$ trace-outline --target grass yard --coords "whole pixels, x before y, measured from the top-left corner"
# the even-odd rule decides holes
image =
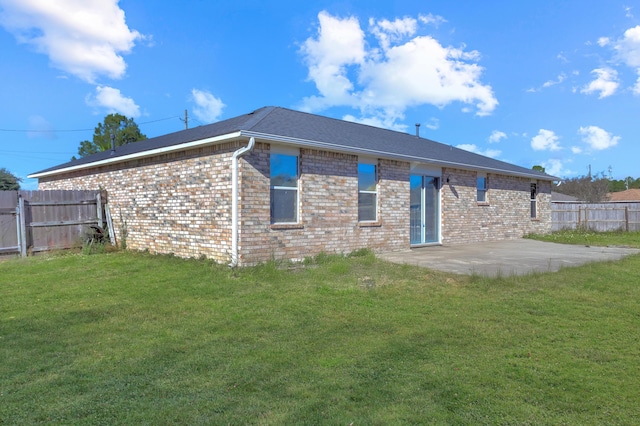
[[[594,246],[620,246],[625,247],[640,248],[640,232],[626,232],[622,231],[604,232],[599,232],[583,229],[577,229],[573,230],[564,230],[542,235],[538,234],[529,235],[526,237],[542,241],[570,244],[574,244]]]
[[[235,271],[209,262],[127,252],[91,255],[77,254],[0,262],[0,424],[357,424],[534,424],[627,425],[640,423],[640,255],[612,263],[591,264],[554,273],[494,279],[450,275],[414,267],[386,263],[365,252],[349,257],[321,256],[303,266],[278,268],[275,263]]]

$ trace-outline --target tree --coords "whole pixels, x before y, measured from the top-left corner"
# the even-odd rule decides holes
[[[115,134],[115,145],[119,146],[147,139],[146,135],[142,134],[138,126],[132,118],[128,118],[120,114],[109,114],[104,119],[103,123],[99,123],[95,129],[92,142],[86,140],[81,142],[78,151],[78,156],[83,157],[111,149],[111,134]],[[72,159],[76,159],[75,155]]]
[[[609,192],[616,192],[623,191],[629,189],[636,188],[640,188],[640,178],[635,179],[630,176],[622,180],[611,180],[609,184]]]
[[[5,168],[0,168],[0,190],[20,190],[20,183],[22,179],[14,175]]]
[[[546,172],[546,169],[542,166],[538,165],[534,165],[532,168],[532,170],[537,171],[544,173]]]
[[[604,173],[591,176],[583,176],[574,178],[564,179],[560,185],[555,187],[555,191],[568,195],[577,197],[579,201],[584,201],[592,203],[602,202],[606,200],[606,196],[609,191],[609,180],[605,177]]]

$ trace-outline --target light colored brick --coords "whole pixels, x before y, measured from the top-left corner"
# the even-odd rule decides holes
[[[298,259],[324,252],[347,253],[365,246],[377,251],[409,248],[409,188],[410,166],[408,162],[379,159],[378,212],[379,222],[373,226],[359,226],[358,218],[357,156],[313,149],[300,149],[300,227],[293,229],[272,226],[270,222],[270,145],[258,143],[253,151],[241,158],[239,164],[239,265],[250,265],[274,259]],[[40,179],[39,189],[106,189],[117,235],[120,241],[125,223],[128,231],[127,244],[129,248],[157,253],[171,253],[183,257],[205,256],[224,263],[230,261],[231,238],[231,157],[233,152],[244,144],[233,142],[68,173]],[[476,203],[476,172],[444,167],[442,176],[451,180],[441,188],[441,232],[444,245],[515,238],[531,232],[549,232],[551,228],[550,182],[538,181],[538,218],[530,219],[530,179],[488,173],[487,204]]]

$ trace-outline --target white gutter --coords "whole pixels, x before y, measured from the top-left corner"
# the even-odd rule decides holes
[[[235,151],[232,156],[232,237],[231,258],[230,267],[236,267],[238,264],[238,159],[247,152],[252,151],[255,145],[255,138],[251,136],[248,145]]]
[[[45,172],[32,174],[27,176],[29,178],[40,178],[65,173],[77,170],[92,168],[99,166],[123,162],[136,159],[160,155],[167,153],[186,150],[202,146],[216,143],[241,137],[241,132],[234,132],[234,133],[193,141],[150,150],[138,152],[127,155],[107,158],[99,161],[77,165]]]

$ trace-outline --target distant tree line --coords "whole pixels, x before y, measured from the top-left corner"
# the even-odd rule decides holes
[[[606,197],[608,193],[622,191],[634,188],[640,188],[640,178],[633,179],[631,176],[621,180],[608,179],[604,173],[594,174],[565,179],[552,189],[556,192],[576,197],[579,201],[593,202],[591,203],[606,201]],[[545,172],[545,168],[536,164],[532,169],[538,171]]]
[[[23,180],[10,172],[10,171],[3,167],[4,168],[0,168],[0,190],[20,190],[20,182]]]
[[[628,177],[622,180],[609,180],[609,192],[616,192],[623,191],[629,189],[636,189],[640,188],[640,177],[635,179],[631,177]]]
[[[604,202],[609,191],[610,180],[602,174],[597,175],[589,176],[582,176],[563,180],[559,185],[555,186],[554,191],[564,194],[576,197],[579,201],[585,201],[591,203]]]

